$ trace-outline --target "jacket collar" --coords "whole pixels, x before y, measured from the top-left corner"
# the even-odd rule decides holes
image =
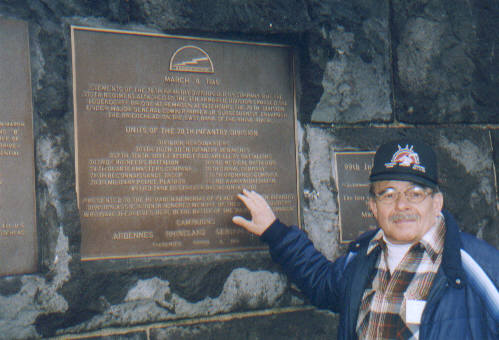
[[[446,231],[442,263],[441,265],[443,270],[451,285],[456,288],[461,288],[465,283],[465,279],[466,277],[462,266],[460,250],[461,250],[462,246],[459,229],[457,223],[454,218],[449,212],[444,210],[443,213],[446,225]]]
[[[355,253],[359,253],[365,254],[366,251],[370,241],[376,234],[380,229],[379,228],[377,229],[368,231],[359,236],[356,240],[351,242],[349,245],[349,252]]]

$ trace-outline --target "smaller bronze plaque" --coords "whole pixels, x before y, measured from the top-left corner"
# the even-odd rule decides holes
[[[0,259],[0,275],[7,275],[34,272],[37,268],[37,247],[34,188],[34,147],[32,129],[32,105],[29,54],[27,23],[15,20],[0,19],[0,75]]]
[[[342,243],[350,242],[356,238],[362,233],[370,229],[376,228],[376,222],[368,207],[369,185],[369,175],[374,157],[375,152],[336,152],[335,157],[339,203],[339,213],[341,240]]]

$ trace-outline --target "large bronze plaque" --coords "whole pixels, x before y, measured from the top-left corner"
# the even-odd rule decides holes
[[[72,43],[75,120],[77,189],[82,231],[82,260],[89,260],[236,251],[261,249],[262,245],[258,239],[231,222],[233,214],[248,214],[235,195],[245,187],[262,193],[282,220],[287,223],[298,224],[298,215],[293,53],[288,46],[249,43],[72,27]]]
[[[341,242],[349,242],[355,239],[362,233],[370,229],[376,228],[376,221],[368,208],[369,186],[369,176],[373,161],[375,152],[335,152],[335,158],[339,203],[339,216],[340,224]]]
[[[37,270],[37,244],[34,187],[34,147],[32,127],[32,104],[28,36],[28,28],[25,22],[0,18],[0,275],[7,275],[33,272]]]

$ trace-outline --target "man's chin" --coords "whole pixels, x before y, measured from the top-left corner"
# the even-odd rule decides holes
[[[400,244],[412,243],[416,242],[418,236],[411,232],[412,228],[411,229],[409,225],[400,224],[402,225],[397,225],[398,227],[399,232],[395,234],[389,235],[391,236],[387,238],[393,243]]]

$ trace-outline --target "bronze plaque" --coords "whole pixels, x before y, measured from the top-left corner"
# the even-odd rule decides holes
[[[32,126],[32,104],[29,53],[29,42],[28,28],[25,22],[0,18],[0,260],[0,275],[7,275],[33,272],[37,270],[37,241],[35,211],[34,182],[34,146]]]
[[[289,46],[238,42],[120,31],[72,27],[72,38],[77,188],[82,231],[82,260],[225,252],[262,249],[259,239],[231,223],[233,214],[248,214],[235,195],[244,188],[255,190],[263,194],[283,221],[290,224],[298,224],[297,177],[293,53]]]
[[[339,203],[339,218],[340,224],[341,242],[349,242],[355,239],[364,232],[377,226],[376,221],[373,216],[368,207],[369,189],[369,176],[374,158],[375,152],[336,152],[335,157]]]

